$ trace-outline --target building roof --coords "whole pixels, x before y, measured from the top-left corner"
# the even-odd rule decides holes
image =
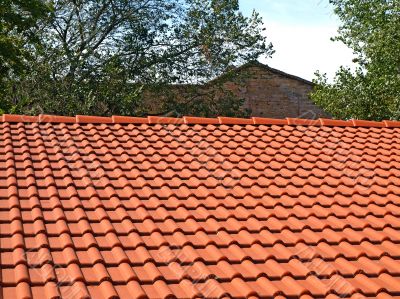
[[[0,127],[0,257],[1,271],[0,298],[193,298],[197,297],[228,298],[399,298],[400,290],[400,122],[386,122],[288,119],[284,120],[219,118],[211,119],[187,117],[180,119],[157,117],[142,118],[77,116],[72,117],[4,115]]]
[[[315,85],[313,82],[295,75],[290,74],[280,70],[273,68],[268,65],[255,60],[256,61],[251,61],[237,67],[233,67],[215,78],[203,84],[177,84],[171,85],[178,88],[188,86],[188,85],[192,86],[196,86],[211,85],[217,81],[226,78],[232,74],[232,73],[236,74],[248,69],[252,67],[257,67],[265,70],[272,73],[277,74],[284,77],[301,82],[307,85],[313,86]]]
[[[295,75],[290,74],[277,69],[271,67],[258,61],[251,61],[235,69],[234,71],[238,72],[244,69],[246,69],[250,67],[259,67],[268,71],[282,76],[291,79],[296,80],[311,86],[315,86],[313,82]]]

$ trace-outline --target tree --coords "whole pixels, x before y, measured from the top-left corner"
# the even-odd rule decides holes
[[[36,57],[36,63],[32,65],[29,74],[11,82],[9,88],[15,89],[7,100],[18,103],[14,109],[23,113],[36,113],[40,112],[70,114],[84,113],[105,115],[116,114],[138,115],[147,113],[142,98],[143,90],[162,90],[178,84],[201,84],[218,76],[232,66],[254,60],[263,55],[272,55],[272,46],[266,43],[263,33],[261,18],[255,12],[249,19],[240,14],[238,0],[96,0],[57,0],[53,2],[54,10],[53,16],[41,32],[43,49]],[[194,113],[193,106],[181,101],[175,101],[176,112],[189,114]],[[211,112],[205,106],[204,116],[224,111]],[[218,100],[225,100],[221,96]]]
[[[312,95],[312,99],[335,117],[340,118],[350,118],[376,120],[400,118],[400,2],[396,0],[330,0],[335,7],[335,12],[343,23],[339,30],[339,36],[334,39],[340,41],[354,50],[355,57],[354,61],[357,65],[355,72],[343,67],[336,73],[333,83],[329,83],[326,76],[318,73],[315,81],[317,85]]]
[[[35,32],[38,27],[39,21],[45,18],[52,8],[46,3],[40,0],[2,0],[0,3],[0,113],[9,112],[12,110],[13,104],[12,100],[6,98],[5,92],[7,83],[21,75],[27,70],[28,63],[33,59],[32,54],[38,45],[38,39]],[[12,89],[7,92],[13,92]]]
[[[19,73],[24,69],[28,51],[23,47],[33,42],[37,39],[36,38],[32,29],[36,27],[38,20],[46,16],[50,9],[45,3],[39,0],[1,0],[0,5],[0,81],[2,77],[11,76],[10,72]]]

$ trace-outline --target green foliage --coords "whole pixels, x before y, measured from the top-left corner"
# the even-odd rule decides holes
[[[51,10],[47,4],[40,0],[2,0],[0,3],[0,82],[6,77],[21,73],[24,69],[26,61],[29,57],[29,53],[26,48],[36,42],[35,29],[36,29],[38,20],[46,16],[46,15]]]
[[[110,114],[141,115],[148,113],[148,108],[143,101],[143,87],[156,91],[179,84],[190,86],[204,83],[218,76],[233,65],[237,65],[256,59],[262,55],[272,55],[272,46],[267,44],[263,35],[262,20],[255,12],[251,18],[245,17],[239,12],[238,0],[97,0],[53,0],[53,15],[40,30],[42,48],[34,53],[36,61],[31,64],[27,72],[8,81],[5,107],[11,106],[20,113],[50,113],[70,115],[81,114],[112,115]],[[193,101],[171,101],[177,114],[198,114],[229,113],[225,106],[237,107],[241,100],[228,95],[208,100],[209,105],[193,105]],[[171,105],[163,103],[166,112],[171,110]]]
[[[396,0],[330,0],[335,6],[335,12],[344,24],[340,27],[339,36],[334,39],[341,41],[351,48],[356,56],[357,69],[352,71],[343,67],[337,72],[333,83],[329,83],[324,75],[317,73],[317,86],[311,97],[327,111],[337,118],[351,118],[377,120],[388,119],[400,119],[400,2]]]

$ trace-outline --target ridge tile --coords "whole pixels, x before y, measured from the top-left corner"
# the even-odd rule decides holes
[[[254,124],[275,125],[286,125],[288,124],[287,119],[276,119],[270,118],[252,117]]]
[[[352,121],[354,126],[357,127],[384,127],[386,126],[385,123],[381,122],[373,121],[361,120],[357,120],[353,119]]]
[[[181,118],[177,118],[160,116],[148,116],[148,123],[151,124],[183,124],[184,122],[185,121]]]
[[[218,117],[219,122],[220,124],[231,125],[235,124],[239,125],[248,124],[253,124],[253,120],[251,119],[240,118],[226,117]]]
[[[76,118],[76,122],[79,123],[92,123],[96,124],[107,123],[112,123],[112,119],[109,117],[92,116],[84,115],[77,115]]]

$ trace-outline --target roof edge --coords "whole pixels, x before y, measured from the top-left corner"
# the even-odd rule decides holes
[[[265,64],[257,60],[255,60],[244,64],[233,70],[237,72],[244,69],[250,67],[258,67],[262,68],[279,75],[286,77],[290,79],[296,80],[311,86],[315,86],[315,83],[304,78],[291,74],[288,73],[275,68],[270,67],[268,64]]]
[[[67,116],[47,115],[42,114],[37,116],[7,114],[3,114],[0,119],[1,122],[14,123],[64,123],[93,124],[201,124],[206,125],[210,124],[219,125],[279,125],[302,126],[348,127],[386,127],[395,128],[400,127],[400,121],[385,120],[381,122],[377,121],[355,120],[315,119],[288,118],[284,119],[263,118],[259,117],[245,118],[224,117],[210,118],[187,116],[181,118],[177,118],[160,116],[136,117],[126,116],[114,116],[108,117],[98,116],[78,115],[74,117]]]

